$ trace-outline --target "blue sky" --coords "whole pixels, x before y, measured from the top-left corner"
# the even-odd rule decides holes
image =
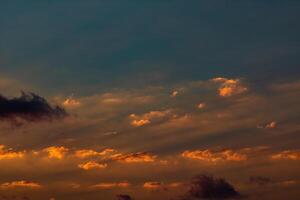
[[[40,2],[32,1],[2,2],[1,7],[0,36],[1,72],[7,76],[40,86],[40,90],[54,95],[56,91],[83,94],[89,94],[96,90],[104,90],[109,87],[131,87],[137,85],[162,84],[187,80],[208,79],[214,76],[240,76],[259,79],[269,78],[280,79],[282,74],[289,75],[299,72],[298,68],[299,37],[300,29],[298,21],[300,3],[291,0],[285,1],[192,1],[186,2],[178,1],[99,1],[61,1],[46,1]],[[81,89],[84,84],[87,88]]]

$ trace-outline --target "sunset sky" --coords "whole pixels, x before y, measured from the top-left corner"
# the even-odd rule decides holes
[[[253,0],[249,1],[227,0],[48,0],[39,1],[26,0],[0,1],[0,200],[198,200],[203,199],[296,200],[300,197],[300,0]]]

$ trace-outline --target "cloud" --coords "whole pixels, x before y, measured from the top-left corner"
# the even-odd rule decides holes
[[[154,162],[156,160],[157,156],[147,152],[137,152],[139,153],[123,154],[121,153],[111,156],[111,159],[117,161],[128,163],[135,163],[150,162]]]
[[[211,150],[209,149],[199,150],[189,151],[191,150],[184,151],[181,155],[182,157],[192,159],[199,160],[211,163],[215,163],[229,161],[240,162],[249,160],[249,158],[255,156],[260,155],[270,148],[267,146],[256,146],[254,147],[248,147],[234,150],[232,149]]]
[[[37,183],[33,182],[26,181],[22,180],[23,181],[19,181],[7,182],[0,185],[0,188],[4,189],[19,188],[29,188],[36,189],[41,188],[41,185]]]
[[[283,151],[272,155],[271,158],[273,160],[300,160],[300,150],[285,150],[287,151]]]
[[[131,196],[123,194],[119,194],[121,195],[117,195],[117,199],[120,200],[133,200],[133,198]]]
[[[272,129],[276,128],[278,123],[276,121],[272,121],[264,125],[259,125],[258,128],[263,129]]]
[[[219,89],[219,95],[222,97],[228,97],[246,92],[249,89],[242,84],[240,79],[229,79],[221,77],[217,77],[219,78],[215,78],[211,79],[212,82],[219,83],[220,85],[218,91]]]
[[[131,120],[131,125],[136,127],[143,126],[149,124],[153,121],[159,120],[162,119],[167,116],[171,114],[173,112],[170,110],[164,110],[162,111],[151,111],[147,113],[140,115],[132,114],[129,116],[132,121]]]
[[[138,127],[146,125],[151,123],[150,120],[144,119],[140,119],[142,120],[133,120],[131,123],[132,126]]]
[[[247,160],[247,155],[243,154],[239,152],[235,152],[235,151],[229,149],[220,151],[213,151],[206,149],[208,150],[184,151],[181,155],[182,157],[187,158],[205,161],[215,163],[221,161],[243,161]]]
[[[0,120],[6,120],[15,121],[21,119],[27,121],[34,121],[47,120],[61,118],[65,117],[68,115],[64,109],[58,106],[52,107],[44,98],[37,95],[33,93],[26,93],[22,92],[20,97],[9,99],[1,95],[0,96]]]
[[[0,160],[9,159],[23,158],[25,154],[25,152],[15,152],[11,150],[13,149],[6,149],[4,145],[0,145]]]
[[[48,153],[48,157],[50,158],[63,159],[65,155],[69,150],[69,149],[62,146],[61,147],[51,146],[52,147],[45,148],[44,151]]]
[[[121,182],[113,183],[109,182],[103,183],[99,183],[92,186],[91,187],[91,188],[98,189],[106,189],[121,188],[126,188],[130,186],[130,183],[126,181],[125,182]]]
[[[198,110],[199,108],[200,110],[205,108],[206,106],[206,104],[202,102],[198,104],[197,106]]]
[[[77,157],[81,158],[85,158],[97,156],[104,156],[114,152],[116,152],[116,150],[109,148],[105,149],[103,151],[99,152],[89,149],[77,150],[74,155]]]
[[[179,91],[176,90],[171,93],[171,97],[175,98],[176,97],[179,95]]]
[[[73,98],[73,96],[70,97],[64,100],[63,105],[66,107],[76,107],[81,105],[81,102],[80,101]]]
[[[176,188],[181,186],[184,185],[180,182],[176,182],[167,184],[165,184],[162,182],[146,182],[143,184],[143,188],[150,190],[167,190],[172,188]]]
[[[190,185],[190,188],[188,192],[183,199],[185,200],[196,199],[231,199],[238,198],[241,196],[240,195],[233,186],[224,179],[220,178],[215,178],[212,176],[203,175],[199,175],[193,179]]]
[[[107,168],[107,164],[103,163],[105,164],[98,163],[93,161],[89,161],[89,162],[81,164],[78,165],[79,168],[86,170],[99,169],[103,169]]]

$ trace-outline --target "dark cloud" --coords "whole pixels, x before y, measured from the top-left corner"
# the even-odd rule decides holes
[[[192,180],[190,188],[188,192],[182,199],[182,200],[203,199],[231,199],[238,198],[241,196],[240,195],[233,186],[224,179],[220,178],[215,178],[212,176],[202,175],[198,175],[200,176],[197,176]]]
[[[117,199],[120,200],[133,200],[133,198],[132,197],[128,195],[120,194],[121,195],[117,195]]]
[[[47,100],[40,96],[33,93],[28,93],[22,92],[20,97],[11,98],[11,99],[5,97],[0,94],[0,120],[5,120],[16,121],[19,119],[27,121],[33,121],[48,120],[60,118],[64,117],[68,115],[66,111],[62,108],[58,106],[51,106],[47,101]]]
[[[270,179],[270,178],[262,176],[251,176],[249,179],[249,181],[251,184],[264,185],[269,184],[274,182]]]

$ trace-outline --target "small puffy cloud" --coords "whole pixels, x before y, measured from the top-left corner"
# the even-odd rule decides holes
[[[268,123],[263,125],[260,125],[256,128],[265,129],[272,129],[276,128],[278,123],[276,121],[272,121]]]
[[[221,161],[243,161],[247,160],[247,155],[244,154],[240,152],[236,152],[232,150],[229,149],[220,151],[214,151],[206,149],[207,150],[200,150],[190,151],[186,151],[181,154],[182,157],[187,158],[205,161],[215,163]]]
[[[107,155],[116,151],[116,150],[108,148],[102,151],[98,152],[94,150],[88,149],[84,149],[75,151],[75,156],[81,158],[85,158],[97,156],[103,156]]]
[[[91,186],[91,188],[96,189],[106,189],[121,188],[126,188],[130,186],[130,183],[126,181],[124,182],[118,182],[114,183],[116,182],[112,183],[112,182],[99,183]]]
[[[185,200],[190,199],[232,199],[239,198],[240,196],[239,192],[234,188],[234,186],[229,183],[224,179],[220,178],[214,178],[213,176],[201,175],[196,177],[191,181],[190,188],[188,192],[184,197],[183,199]]]
[[[222,97],[228,97],[246,92],[249,89],[242,84],[240,79],[229,79],[221,77],[217,77],[219,78],[215,78],[211,79],[212,82],[220,84],[219,89],[219,95]]]
[[[64,100],[63,105],[66,107],[75,107],[80,105],[81,104],[79,100],[74,99],[73,96],[70,97]]]
[[[283,151],[272,155],[271,158],[273,160],[300,160],[300,150],[285,150],[287,151]]]
[[[10,99],[0,95],[0,120],[6,120],[15,121],[21,119],[27,121],[37,121],[54,119],[66,117],[68,115],[64,109],[58,106],[52,107],[44,98],[37,95],[33,93],[29,93],[29,94],[22,92],[21,96],[14,98]]]
[[[274,121],[271,122],[265,126],[265,128],[270,129],[275,128],[277,125],[278,124]]]
[[[112,160],[118,161],[126,163],[142,163],[146,162],[146,163],[150,162],[154,162],[156,160],[157,156],[147,152],[140,152],[136,153],[126,154],[119,153],[112,156],[111,157]]]
[[[6,149],[4,145],[0,145],[0,160],[10,159],[23,158],[25,154],[25,152],[16,152],[11,149]]]
[[[199,108],[200,110],[205,108],[206,106],[206,104],[202,102],[198,104],[197,106],[198,110]]]
[[[179,95],[179,91],[176,90],[172,92],[170,96],[174,98],[178,96]]]
[[[50,158],[63,159],[65,155],[69,150],[69,149],[62,146],[61,147],[51,146],[52,147],[45,148],[44,151],[48,153],[48,157]]]
[[[37,189],[41,187],[41,185],[37,183],[33,182],[31,182],[22,180],[20,181],[7,182],[0,185],[0,188],[4,189],[19,188],[28,188]]]
[[[103,169],[107,168],[107,164],[106,163],[102,164],[104,163],[93,162],[95,161],[90,161],[86,163],[79,164],[78,167],[85,170],[99,169]]]
[[[136,127],[143,126],[149,124],[153,121],[158,120],[165,118],[165,117],[170,115],[173,112],[170,110],[165,110],[161,111],[151,111],[147,113],[140,115],[132,114],[129,116],[131,120],[131,125]]]
[[[144,119],[140,119],[142,120],[133,120],[131,123],[132,126],[138,127],[146,125],[151,123],[150,120]]]

